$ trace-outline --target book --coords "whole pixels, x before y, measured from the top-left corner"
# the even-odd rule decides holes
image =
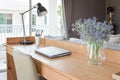
[[[47,47],[35,49],[35,52],[45,56],[49,58],[54,58],[62,56],[70,55],[72,53],[68,50],[67,50],[53,46],[48,46],[50,47]]]
[[[120,72],[119,72],[112,74],[112,78],[116,80],[120,80]]]

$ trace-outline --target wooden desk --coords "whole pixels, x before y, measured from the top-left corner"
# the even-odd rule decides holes
[[[24,53],[30,54],[33,58],[35,62],[38,72],[38,73],[42,75],[49,80],[112,80],[112,74],[117,72],[120,71],[120,65],[118,61],[119,60],[120,62],[120,51],[116,51],[112,50],[111,53],[110,50],[106,49],[105,51],[107,52],[108,61],[106,62],[102,65],[92,65],[88,64],[88,61],[86,57],[85,56],[85,52],[86,46],[84,45],[77,44],[61,41],[52,40],[48,39],[44,39],[40,40],[43,42],[41,44],[44,46],[51,46],[51,45],[59,47],[70,50],[72,53],[73,54],[68,56],[56,58],[54,59],[50,59],[40,55],[41,54],[37,54],[34,52],[35,46],[33,45],[23,46],[16,44],[10,43],[9,45],[9,40],[8,38],[7,53],[7,75],[7,80],[16,80],[16,76],[14,64],[13,60],[12,55],[13,48],[16,48],[20,50]],[[113,57],[113,58],[116,57],[116,59],[112,60],[108,60],[111,59],[111,58],[110,54],[116,54],[118,55]]]

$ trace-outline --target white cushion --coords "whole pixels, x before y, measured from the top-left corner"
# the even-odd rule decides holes
[[[30,55],[27,55],[17,50],[14,50],[13,55],[13,57],[15,65],[16,72],[17,76],[17,80],[39,80],[39,77],[38,77],[36,68]]]

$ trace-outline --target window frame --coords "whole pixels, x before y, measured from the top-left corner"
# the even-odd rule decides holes
[[[8,13],[0,13],[0,16],[3,16],[1,17],[2,20],[0,20],[0,21],[2,21],[2,22],[0,22],[0,25],[12,25],[13,24],[13,15]],[[11,18],[8,18],[9,15]],[[3,22],[2,20],[4,20]],[[11,22],[9,22],[11,20]],[[3,19],[2,19],[3,18]]]

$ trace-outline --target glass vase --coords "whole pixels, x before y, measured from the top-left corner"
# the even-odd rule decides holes
[[[104,62],[106,58],[105,59],[105,54],[102,48],[97,46],[99,45],[97,44],[88,44],[87,47],[87,52],[88,60],[90,64],[98,65],[103,63]]]

